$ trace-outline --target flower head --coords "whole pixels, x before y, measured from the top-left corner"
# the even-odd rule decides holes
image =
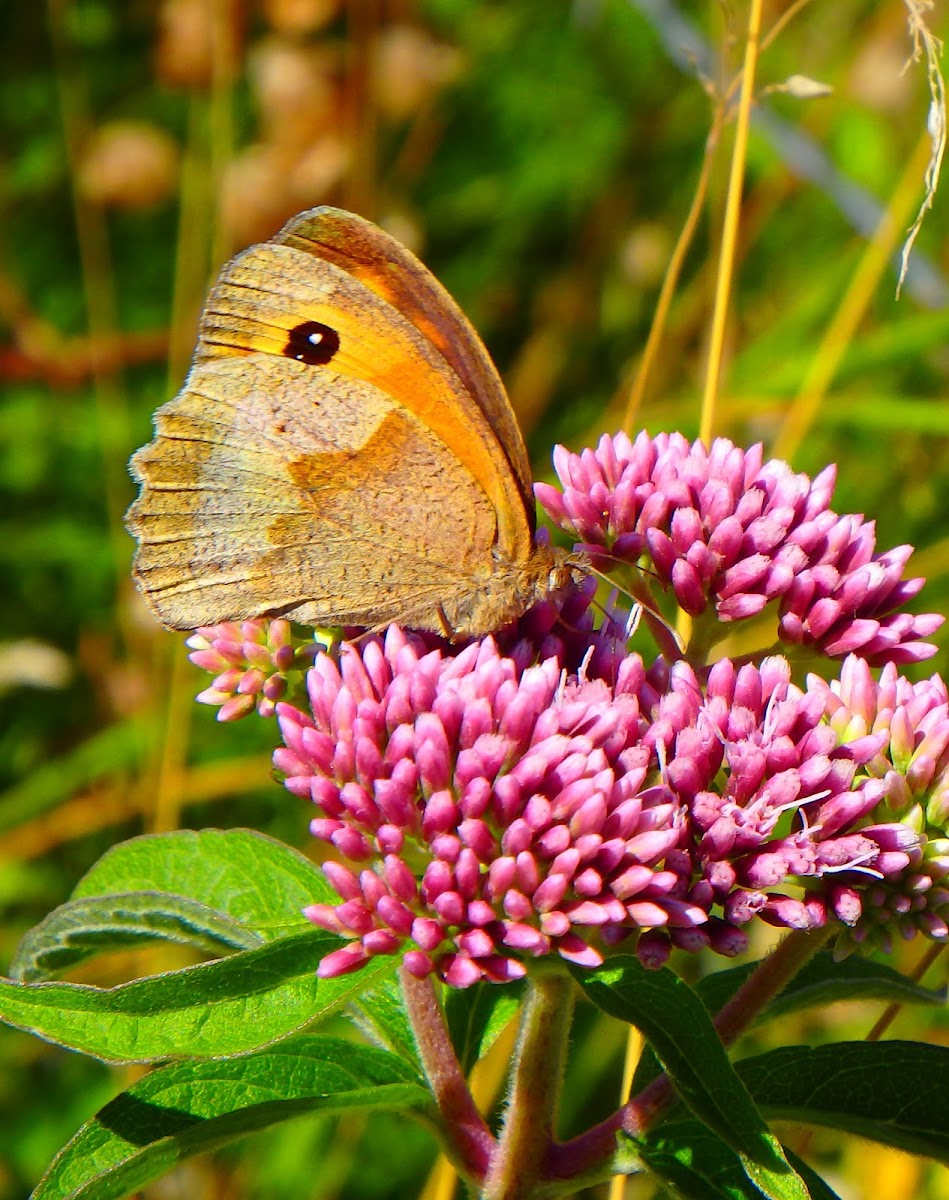
[[[501,654],[492,639],[474,643],[452,658],[391,627],[385,638],[341,647],[339,663],[321,654],[308,675],[309,713],[282,703],[277,712],[285,744],[274,760],[291,791],[311,798],[320,812],[311,830],[351,860],[371,864],[358,873],[335,862],[323,867],[343,901],[338,905],[313,905],[307,915],[316,923],[353,940],[322,963],[321,974],[330,975],[357,967],[371,955],[404,950],[406,968],[419,975],[435,973],[454,986],[523,976],[523,959],[553,953],[590,967],[602,961],[601,949],[634,931],[670,925],[687,928],[706,922],[707,912],[684,898],[688,858],[676,853],[686,834],[685,809],[669,787],[649,780],[652,757],[637,693],[646,675],[638,655],[624,657],[612,687],[593,677],[566,678],[557,658],[527,666]]]
[[[210,685],[197,696],[197,702],[219,706],[217,720],[234,721],[255,712],[264,717],[274,716],[277,702],[286,696],[293,671],[299,676],[311,660],[317,646],[312,641],[301,646],[295,643],[289,621],[281,620],[258,619],[231,622],[198,628],[187,640],[190,662],[216,676]]]
[[[823,890],[829,905],[848,929],[837,945],[841,952],[858,943],[889,945],[894,928],[906,939],[919,933],[937,940],[949,940],[949,693],[939,674],[915,684],[900,676],[890,664],[875,681],[863,659],[853,656],[844,661],[839,679],[828,684],[814,676],[808,681],[809,691],[823,701],[828,723],[843,742],[876,737],[879,746],[865,766],[876,803],[865,815],[857,836],[874,841],[873,851],[857,864],[841,864],[836,874],[825,879]]]
[[[602,438],[597,448],[575,455],[558,446],[553,456],[563,491],[546,484],[536,484],[537,497],[557,524],[577,535],[581,548],[605,566],[618,559],[650,570],[685,612],[696,618],[712,612],[718,621],[729,622],[756,616],[772,601],[776,602],[780,639],[834,658],[858,651],[870,663],[917,661],[931,656],[936,648],[924,641],[944,620],[934,613],[915,616],[897,611],[918,593],[924,580],[901,578],[912,547],[876,554],[874,524],[856,515],[839,516],[829,508],[836,472],[831,466],[812,480],[776,460],[763,462],[760,445],[745,451],[721,437],[709,448],[676,434],[651,437],[642,432],[633,443],[625,434]]]
[[[538,485],[537,496],[605,572],[619,561],[641,570],[633,586],[665,655],[648,667],[627,648],[633,620],[614,600],[595,608],[592,575],[548,598],[492,637],[460,645],[397,628],[325,651],[293,636],[286,621],[261,619],[199,629],[189,641],[192,661],[216,675],[199,700],[220,705],[219,719],[277,714],[283,742],[273,759],[288,789],[315,804],[312,832],[342,857],[323,866],[340,902],[309,906],[309,919],[347,940],[320,965],[324,978],[357,968],[374,955],[399,953],[408,971],[459,986],[522,977],[530,959],[552,954],[589,967],[627,939],[645,964],[658,967],[675,948],[733,955],[745,949],[752,920],[804,930],[839,921],[843,951],[862,941],[886,945],[893,931],[949,939],[949,693],[939,676],[915,685],[898,675],[896,663],[927,658],[935,648],[922,641],[943,619],[899,612],[923,581],[902,578],[910,547],[877,554],[873,523],[832,512],[833,468],[812,480],[720,438],[708,449],[681,436],[641,437],[618,435],[577,456],[558,448],[555,459],[564,490]],[[725,623],[755,617],[771,604],[784,641],[845,660],[838,680],[795,686],[787,659],[705,662]],[[668,636],[649,581],[657,581],[693,619],[693,637],[684,647]],[[887,663],[876,682],[869,665]]]
[[[827,868],[856,860],[867,851],[866,839],[858,845],[848,835],[855,822],[873,808],[877,793],[856,772],[882,745],[879,735],[853,739],[844,744],[824,719],[823,697],[802,692],[790,682],[790,666],[784,658],[770,657],[758,667],[749,664],[738,668],[726,659],[714,665],[703,685],[690,666],[676,664],[647,738],[663,739],[667,779],[689,810],[696,878],[689,896],[699,903],[720,905],[725,920],[739,929],[756,915],[774,924],[811,928],[824,923],[827,915],[817,906],[795,896],[802,878],[821,876]]]

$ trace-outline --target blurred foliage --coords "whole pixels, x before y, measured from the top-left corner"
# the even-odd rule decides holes
[[[143,829],[248,824],[305,847],[307,814],[267,779],[272,733],[262,721],[222,727],[189,699],[204,684],[185,662],[180,641],[156,629],[127,580],[131,549],[120,518],[133,493],[124,463],[148,435],[151,412],[182,380],[204,291],[220,261],[307,206],[330,201],[378,220],[422,255],[471,315],[504,374],[542,475],[555,439],[578,447],[619,426],[665,271],[698,182],[714,103],[741,64],[746,5],[639,3],[629,0],[48,0],[4,6],[0,44],[0,378],[0,561],[4,574],[0,652],[0,892],[6,960],[21,933],[60,900],[110,842]],[[911,65],[906,6],[896,0],[766,5],[766,26],[798,10],[761,55],[760,105],[808,142],[827,174],[815,184],[802,143],[776,137],[773,122],[753,128],[716,433],[773,445],[865,257],[867,224],[840,210],[839,195],[860,186],[875,225],[910,168],[921,199],[928,97],[924,64]],[[895,272],[848,302],[864,306],[824,397],[793,453],[794,467],[814,473],[830,460],[841,466],[835,508],[877,517],[880,546],[915,543],[927,610],[949,608],[949,310],[949,252],[942,196],[919,237],[903,298],[895,300]],[[400,1119],[350,1117],[330,1123],[306,1120],[184,1168],[169,1186],[192,1197],[379,1197],[409,1195],[435,1159],[431,1139]],[[67,1135],[123,1083],[104,1068],[6,1031],[0,1041],[0,1198],[23,1196]],[[636,423],[696,434],[733,126],[728,121],[711,163],[709,190]],[[806,1150],[850,1197],[949,1197],[946,1173],[880,1149],[840,1143],[822,1131]],[[622,1033],[581,1012],[568,1094],[578,1129],[613,1106],[622,1060]],[[862,1035],[876,1015],[864,1009],[834,1013],[834,1029],[800,1028],[808,1038]],[[832,86],[831,95],[808,100],[766,89],[798,74]],[[907,1036],[946,1040],[949,1024],[927,1011],[903,1019]],[[114,961],[113,982],[169,963]],[[681,55],[683,16],[708,56]],[[897,954],[907,971],[921,956],[914,944]]]

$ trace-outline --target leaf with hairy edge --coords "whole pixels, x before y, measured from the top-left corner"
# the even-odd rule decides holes
[[[228,831],[187,831],[138,837],[112,848],[81,880],[69,901],[52,912],[22,939],[9,972],[14,979],[30,982],[48,978],[96,953],[164,940],[187,944],[210,957],[252,948],[277,938],[312,928],[301,911],[309,902],[338,900],[321,872],[300,853],[262,834],[240,829]]]
[[[842,1200],[837,1192],[808,1164],[787,1147],[784,1147],[785,1154],[789,1162],[803,1180],[810,1194],[811,1200]]]
[[[777,1018],[809,1008],[837,1002],[877,1000],[886,1002],[940,1006],[946,1003],[946,988],[932,989],[921,986],[886,964],[853,956],[838,962],[828,952],[822,952],[806,963],[800,971],[757,1016],[751,1026],[758,1026]],[[694,989],[711,1014],[715,1015],[745,982],[760,964],[752,962],[713,973],[699,980]],[[630,1093],[635,1095],[660,1073],[662,1069],[652,1050],[647,1047],[638,1063]]]
[[[331,1113],[349,1109],[393,1109],[430,1114],[431,1096],[415,1074],[395,1054],[332,1038],[306,1034],[252,1055],[223,1060],[183,1063],[155,1070],[109,1103],[73,1137],[56,1158],[33,1194],[33,1200],[114,1200],[138,1190],[184,1160],[245,1135],[307,1113]]]
[[[393,974],[375,984],[371,990],[363,993],[353,1002],[351,1015],[357,1025],[373,1040],[397,1054],[421,1072],[421,1067],[415,1040],[403,1003],[401,986],[397,975]]]
[[[647,971],[635,957],[621,956],[590,972],[572,967],[572,973],[588,997],[604,1011],[639,1028],[655,1050],[684,1104],[745,1159],[745,1170],[769,1197],[806,1197],[806,1189],[788,1164],[731,1064],[706,1009],[693,991],[670,970]]]
[[[22,938],[10,967],[11,978],[24,982],[35,982],[51,978],[79,962],[104,951],[137,947],[159,939],[189,945],[213,958],[237,950],[255,949],[264,942],[260,936],[239,923],[196,901],[166,893],[136,892],[67,902],[54,910]]]
[[[248,829],[208,830],[139,836],[110,849],[87,873],[72,892],[72,899],[142,891],[168,892],[199,902],[240,923],[267,940],[310,927],[301,910],[313,902],[338,902],[338,898],[320,870],[302,854],[274,839]]]
[[[737,1071],[761,1107],[775,1119],[785,1119],[824,1126],[858,1135],[907,1152],[949,1162],[949,1048],[907,1041],[837,1043],[811,1048],[798,1046],[782,1048],[736,1063]]]
[[[748,1177],[739,1156],[707,1127],[694,1120],[680,1120],[664,1125],[660,1131],[640,1141],[621,1137],[635,1152],[634,1162],[644,1163],[657,1180],[678,1200],[761,1200],[762,1192]],[[788,1157],[806,1184],[812,1200],[841,1200],[811,1168],[788,1153]]]
[[[145,978],[108,989],[65,983],[26,984],[0,979],[0,1019],[48,1040],[110,1062],[151,1062],[181,1056],[207,1057],[241,1053],[276,1042],[346,1003],[394,968],[388,955],[373,960],[356,973],[319,981],[315,973],[321,959],[340,945],[337,937],[313,930],[221,960]]]
[[[946,1004],[947,990],[926,988],[885,964],[854,955],[836,962],[830,953],[824,952],[812,958],[758,1016],[755,1025],[808,1008],[843,1001],[879,1000],[884,1002],[940,1006]],[[713,1015],[728,1001],[759,964],[749,963],[704,976],[694,988]]]

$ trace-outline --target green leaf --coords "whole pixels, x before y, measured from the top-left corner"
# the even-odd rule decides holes
[[[262,944],[262,938],[235,921],[221,916],[212,909],[183,897],[151,892],[139,892],[86,900],[70,901],[56,909],[23,937],[10,967],[10,975],[15,981],[34,982],[49,978],[80,961],[103,951],[136,946],[158,939],[192,945],[212,958],[234,950],[252,949]]]
[[[885,964],[854,955],[837,962],[829,952],[822,952],[806,963],[798,973],[752,1022],[752,1027],[809,1008],[837,1002],[879,1000],[884,1002],[943,1006],[946,1001],[946,988],[932,989],[921,986]],[[760,964],[753,962],[715,972],[702,978],[695,986],[695,990],[711,1014],[717,1014]],[[660,1073],[661,1067],[652,1051],[647,1047],[636,1069],[630,1094],[635,1095]]]
[[[786,1119],[843,1130],[911,1153],[949,1162],[949,1048],[902,1040],[876,1043],[854,1042],[836,1043],[813,1048],[799,1046],[783,1048],[739,1062],[735,1068],[760,1105],[773,1119]]]
[[[23,938],[10,969],[12,978],[31,982],[47,978],[97,953],[161,939],[190,945],[204,954],[216,956],[236,950],[252,949],[272,939],[312,928],[301,911],[307,903],[338,900],[322,873],[299,852],[252,830],[180,832],[136,838],[110,849],[79,883],[70,901],[55,910]]]
[[[682,1101],[729,1145],[770,1170],[782,1175],[785,1167],[782,1156],[743,1084],[735,1073],[706,1009],[693,990],[668,969],[649,971],[633,956],[620,956],[592,972],[575,968],[571,971],[586,994],[602,1010],[639,1028],[656,1052]]]
[[[768,1134],[768,1140],[772,1149],[781,1162],[781,1166],[774,1168],[763,1165],[743,1153],[738,1153],[742,1166],[747,1176],[769,1200],[810,1200],[808,1189],[785,1157],[781,1145],[773,1134]]]
[[[808,1164],[787,1147],[784,1147],[785,1154],[789,1162],[803,1180],[810,1194],[811,1200],[842,1200],[837,1192]]]
[[[26,984],[0,979],[0,1019],[48,1040],[110,1062],[151,1062],[178,1056],[206,1057],[241,1053],[276,1042],[347,1002],[393,968],[391,958],[381,955],[353,974],[319,981],[315,973],[320,960],[339,945],[339,939],[317,930],[310,931],[214,962],[152,976],[108,989],[65,983]]]
[[[340,901],[320,870],[298,851],[260,833],[248,829],[208,830],[139,836],[110,849],[85,875],[71,894],[73,899],[137,891],[162,891],[195,900],[240,923],[268,940],[310,925],[300,912],[308,903]]]
[[[680,1200],[761,1200],[762,1193],[747,1176],[738,1155],[706,1126],[693,1119],[664,1124],[661,1131],[643,1141],[632,1139],[640,1159],[670,1194]]]
[[[509,983],[503,987],[483,982],[466,989],[446,989],[444,1004],[446,1020],[455,1051],[465,1073],[483,1056],[516,1014],[522,1001],[524,988],[521,982]]]
[[[370,1037],[401,1057],[421,1071],[421,1067],[414,1035],[404,1007],[401,986],[394,970],[392,975],[383,979],[370,990],[361,994],[352,1004],[352,1011],[356,1023]]]
[[[395,1054],[332,1038],[304,1035],[250,1056],[196,1063],[183,1063],[155,1070],[105,1106],[61,1151],[34,1192],[32,1200],[109,1200],[135,1192],[190,1156],[306,1113],[330,1113],[350,1109],[397,1109],[424,1112],[431,1107],[431,1097],[415,1075]]]
[[[808,1008],[843,1001],[879,1000],[889,1003],[911,1003],[939,1006],[946,1004],[947,990],[926,988],[909,979],[888,965],[854,955],[837,962],[829,952],[823,952],[810,959],[777,997],[759,1015],[755,1025]],[[694,987],[711,1013],[717,1013],[760,964],[750,963],[714,973],[704,978]]]
[[[663,1185],[667,1193],[682,1200],[761,1200],[762,1192],[747,1175],[739,1156],[707,1127],[692,1119],[663,1124],[661,1130],[641,1141],[624,1138],[620,1140],[634,1147],[640,1160]],[[789,1159],[807,1186],[811,1200],[841,1200],[812,1169],[787,1152]]]

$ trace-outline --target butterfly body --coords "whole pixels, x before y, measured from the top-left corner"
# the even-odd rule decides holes
[[[477,636],[502,627],[548,593],[568,585],[578,569],[564,553],[534,541],[534,510],[526,451],[502,385],[476,333],[443,288],[405,248],[369,222],[335,209],[315,209],[294,219],[272,242],[250,248],[227,265],[208,299],[192,369],[180,393],[155,414],[156,439],[133,456],[132,471],[143,487],[126,520],[139,542],[134,568],[135,580],[163,624],[181,629],[270,614],[284,615],[302,624],[378,626],[392,621],[454,637]]]

